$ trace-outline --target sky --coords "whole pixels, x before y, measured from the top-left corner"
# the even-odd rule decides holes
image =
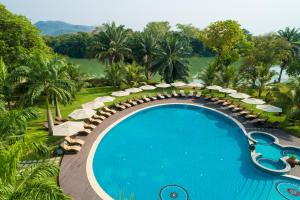
[[[268,33],[282,29],[288,26],[293,27],[300,27],[300,0],[112,0],[0,0],[0,2],[6,6],[12,12],[26,16],[34,23],[41,20],[59,20],[74,24],[93,25],[100,25],[104,23],[115,21],[118,24],[122,24],[135,30],[142,30],[145,25],[151,21],[169,21],[174,27],[177,23],[190,24],[202,29],[214,21],[230,19],[236,20],[245,28],[256,35]]]

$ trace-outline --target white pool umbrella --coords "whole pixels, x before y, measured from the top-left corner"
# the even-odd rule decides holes
[[[210,90],[218,90],[222,89],[222,87],[215,85],[211,85],[213,86],[207,86],[206,88]]]
[[[256,108],[262,110],[266,112],[273,113],[280,113],[282,112],[282,108],[276,107],[277,106],[267,105],[257,105]]]
[[[131,93],[137,93],[142,91],[142,89],[138,88],[128,88],[130,89],[126,89],[125,91]]]
[[[157,87],[155,87],[151,85],[143,85],[145,86],[141,86],[140,89],[145,90],[153,90]]]
[[[117,92],[113,92],[112,95],[113,96],[121,97],[122,96],[127,96],[131,93],[123,91],[122,91],[115,91]]]
[[[233,93],[228,96],[230,96],[237,99],[246,99],[250,97],[250,95],[243,93]]]
[[[224,93],[228,94],[237,93],[237,91],[229,88],[224,88],[226,89],[221,89],[218,91]]]
[[[104,97],[99,97],[94,100],[94,101],[106,103],[104,102],[111,102],[115,100],[115,97],[107,96],[102,96]]]
[[[72,113],[71,112],[68,116],[75,120],[80,120],[89,118],[93,116],[96,112],[95,110],[89,109],[76,109],[78,110],[74,110]]]
[[[89,103],[82,104],[82,108],[85,109],[97,109],[103,107],[104,107],[104,103],[99,101],[93,101],[91,102],[87,102]]]
[[[53,135],[58,136],[70,136],[75,134],[79,132],[84,130],[84,122],[74,122],[68,121],[56,126],[54,126],[53,131]]]
[[[175,87],[182,87],[186,86],[186,83],[180,81],[178,82],[171,83],[172,86]]]
[[[187,87],[196,88],[202,88],[205,86],[203,84],[195,82],[192,82],[188,84],[187,83]]]
[[[245,103],[249,104],[260,105],[267,103],[266,102],[260,99],[252,98],[249,98],[241,100]]]
[[[156,87],[161,88],[166,88],[171,87],[171,85],[166,83],[159,83],[161,84],[157,84]]]

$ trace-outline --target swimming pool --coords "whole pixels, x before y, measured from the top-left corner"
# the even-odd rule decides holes
[[[242,129],[231,119],[219,113],[206,108],[192,105],[173,104],[151,107],[135,113],[112,127],[101,140],[97,140],[91,153],[91,166],[86,168],[91,178],[95,180],[93,187],[104,199],[117,198],[122,194],[129,196],[132,192],[137,200],[176,199],[174,200],[195,199],[241,199],[245,200],[266,199],[286,199],[284,195],[293,200],[300,197],[294,195],[299,193],[299,182],[285,178],[271,176],[256,169],[252,162],[248,148],[248,141]],[[293,187],[291,195],[285,188],[290,189],[289,184]],[[283,192],[277,192],[282,188]]]

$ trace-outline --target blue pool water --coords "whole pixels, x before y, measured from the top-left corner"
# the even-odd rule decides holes
[[[271,176],[258,170],[252,162],[248,148],[248,142],[243,132],[233,121],[218,113],[207,109],[189,105],[164,105],[143,110],[125,119],[110,130],[101,141],[96,150],[93,160],[93,169],[96,180],[106,193],[115,199],[121,194],[126,193],[128,197],[133,193],[136,200],[157,200],[161,199],[184,200],[188,198],[192,200],[221,200],[233,199],[250,200],[275,200],[286,199],[278,190],[276,186],[279,182],[286,182],[298,186],[299,182],[283,178]],[[283,186],[283,192],[288,192]]]
[[[274,143],[274,138],[271,137],[262,133],[257,132],[259,133],[253,132],[255,133],[251,133],[251,137],[257,141],[256,145],[255,143],[257,153],[261,153],[263,158],[268,158],[274,160],[278,160],[283,157],[286,156],[295,156],[299,161],[300,159],[300,150],[292,147],[281,147],[275,144]]]

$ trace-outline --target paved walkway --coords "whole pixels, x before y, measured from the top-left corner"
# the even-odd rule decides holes
[[[59,183],[66,195],[70,195],[73,199],[78,200],[102,200],[95,192],[91,186],[88,180],[86,172],[86,168],[87,158],[91,148],[98,135],[102,133],[108,126],[116,121],[121,118],[136,110],[153,105],[168,103],[181,103],[200,104],[204,104],[205,106],[214,108],[227,114],[231,114],[230,112],[219,108],[212,104],[207,104],[207,102],[202,99],[198,100],[185,98],[170,98],[172,99],[154,101],[138,105],[117,113],[106,119],[90,134],[87,136],[82,136],[81,138],[86,141],[82,149],[78,154],[72,155],[65,155],[62,160],[60,168]],[[287,145],[291,145],[300,146],[300,138],[284,133],[283,131],[275,130],[267,131],[269,130],[263,130],[273,134],[279,138],[281,144]],[[300,174],[300,168],[298,165],[291,173],[291,175],[295,175]],[[246,125],[245,127],[248,132],[256,129],[250,125]],[[238,118],[234,117],[241,122],[243,122],[243,118]]]

